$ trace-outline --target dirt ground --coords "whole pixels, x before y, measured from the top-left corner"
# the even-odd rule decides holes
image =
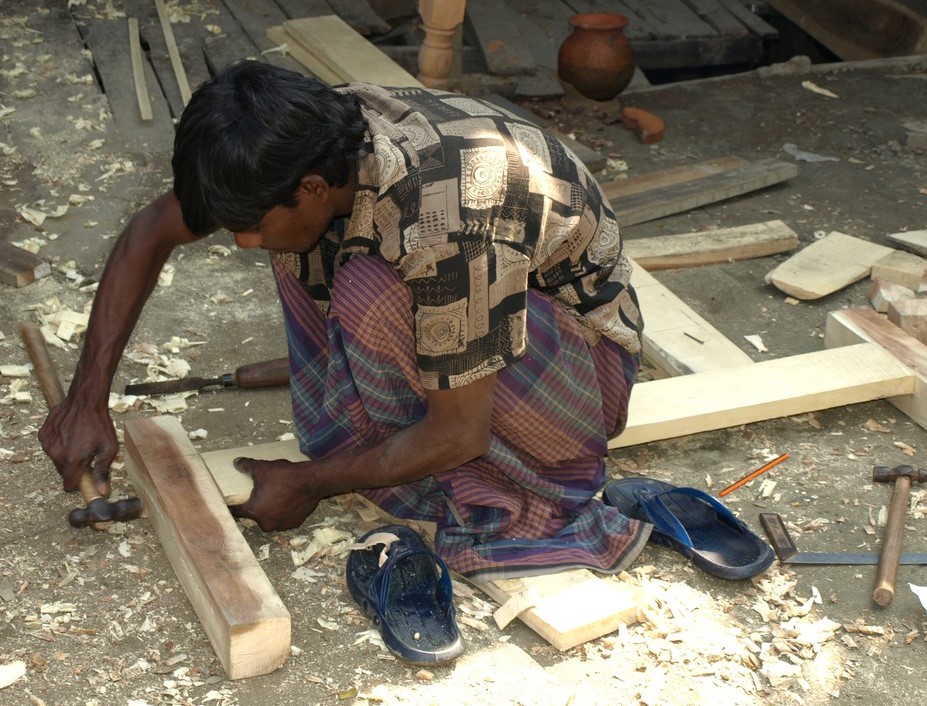
[[[927,585],[927,568],[901,567],[896,601],[884,610],[871,603],[874,567],[774,567],[754,582],[725,582],[697,570],[675,553],[649,546],[628,574],[607,579],[642,584],[649,598],[638,623],[561,654],[517,621],[501,632],[491,618],[494,603],[457,581],[467,654],[452,666],[421,671],[389,657],[345,589],[343,553],[337,544],[297,568],[291,556],[322,525],[357,537],[368,528],[347,498],[326,501],[301,529],[269,534],[242,523],[242,531],[293,617],[293,654],[280,670],[264,677],[229,682],[147,521],[120,525],[105,533],[71,530],[64,519],[78,498],[64,494],[35,437],[47,409],[31,377],[3,377],[0,388],[0,704],[95,705],[217,704],[221,705],[494,703],[499,704],[825,704],[838,699],[870,704],[917,704],[924,690],[927,629],[924,609],[907,584]],[[800,176],[771,189],[624,230],[628,239],[782,219],[798,233],[803,246],[833,229],[885,244],[887,233],[927,228],[927,157],[905,146],[906,124],[927,113],[927,62],[910,60],[769,77],[756,73],[652,88],[600,105],[571,96],[533,107],[557,118],[560,128],[613,157],[605,180],[724,155],[792,160],[784,144],[834,160],[799,163]],[[4,286],[0,304],[0,364],[25,366],[29,360],[17,336],[19,321],[59,321],[63,312],[85,312],[114,236],[134,210],[165,189],[170,179],[169,154],[141,155],[122,150],[107,107],[79,46],[45,43],[49,13],[17,0],[0,8],[0,229],[8,241],[32,246],[53,265],[52,275],[21,289]],[[728,496],[729,505],[759,533],[758,513],[781,512],[802,550],[877,550],[890,489],[870,482],[873,465],[920,464],[926,433],[887,402],[875,402],[623,449],[608,457],[609,476],[645,475],[715,491],[784,451],[791,458],[765,476],[777,486],[764,498],[758,481]],[[211,376],[285,353],[279,306],[264,255],[238,249],[225,233],[176,253],[131,340],[136,359],[122,363],[112,391],[147,376],[149,367],[189,363],[191,375]],[[763,280],[782,256],[657,274],[658,278],[757,361],[821,349],[827,311],[867,303],[865,281],[813,303],[791,303]],[[288,394],[279,390],[209,392],[188,397],[175,412],[202,451],[273,441],[292,431]],[[640,106],[666,119],[666,139],[648,147],[610,120],[621,104]],[[905,548],[923,551],[926,492],[914,489]],[[80,334],[51,351],[66,384],[78,357]],[[117,399],[116,426],[133,417],[160,413],[146,402],[122,408]],[[133,494],[118,463],[114,496]],[[769,351],[761,354],[743,337],[760,335]],[[805,80],[834,93],[834,99],[802,86]]]

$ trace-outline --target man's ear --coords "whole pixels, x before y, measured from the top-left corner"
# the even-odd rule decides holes
[[[304,176],[300,181],[299,190],[306,195],[318,200],[327,198],[330,188],[329,183],[320,175],[311,173]]]

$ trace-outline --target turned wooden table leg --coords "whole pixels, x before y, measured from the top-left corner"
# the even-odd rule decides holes
[[[425,31],[425,37],[419,53],[419,73],[417,77],[426,87],[446,89],[453,62],[453,37],[456,29],[464,20],[466,0],[419,0],[419,13],[422,18]]]

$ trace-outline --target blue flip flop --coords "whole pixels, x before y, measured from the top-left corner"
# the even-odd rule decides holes
[[[602,493],[604,502],[615,507],[625,515],[654,525],[649,541],[674,549],[705,571],[725,579],[747,579],[762,573],[771,565],[775,556],[770,546],[754,533],[725,506],[711,495],[695,488],[679,487],[652,478],[626,478],[609,482]]]
[[[456,624],[452,584],[449,571],[441,559],[427,548],[422,538],[410,528],[400,525],[390,525],[370,531],[359,540],[358,545],[370,545],[365,548],[352,550],[347,559],[346,578],[351,595],[373,621],[388,649],[398,657],[413,664],[433,665],[451,662],[464,651],[464,642]]]

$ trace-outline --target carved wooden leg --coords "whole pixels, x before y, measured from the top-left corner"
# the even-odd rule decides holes
[[[464,20],[466,0],[419,0],[419,13],[424,23],[425,37],[419,55],[419,73],[417,78],[427,87],[446,89],[453,61],[453,38],[455,30]]]

